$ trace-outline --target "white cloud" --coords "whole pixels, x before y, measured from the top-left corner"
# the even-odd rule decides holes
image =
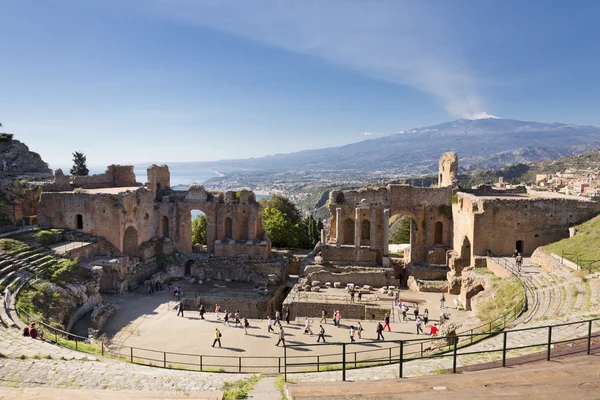
[[[461,55],[460,39],[453,35],[453,27],[448,24],[453,20],[445,12],[441,3],[394,1],[367,2],[335,0],[255,0],[246,2],[230,0],[156,0],[157,12],[188,22],[227,32],[290,51],[318,57],[343,67],[359,71],[365,75],[396,84],[411,86],[423,92],[434,95],[443,105],[449,114],[456,117],[480,113],[483,108],[483,102],[477,91],[477,78],[469,69]]]
[[[499,119],[500,117],[490,114],[486,112],[478,112],[476,113],[468,113],[464,115],[465,120],[466,119],[474,120],[483,119]]]

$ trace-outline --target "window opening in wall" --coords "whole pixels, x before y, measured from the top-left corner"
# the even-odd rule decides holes
[[[81,214],[77,214],[76,219],[77,230],[78,229],[83,229],[83,218]]]

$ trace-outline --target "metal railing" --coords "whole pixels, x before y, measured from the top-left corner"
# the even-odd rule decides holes
[[[289,373],[331,370],[340,370],[342,375],[342,381],[346,381],[346,371],[352,369],[380,365],[398,364],[398,378],[404,377],[404,364],[409,361],[438,358],[452,357],[452,373],[457,373],[457,363],[460,356],[471,356],[479,354],[501,353],[502,367],[506,367],[508,352],[537,347],[544,350],[546,361],[551,359],[553,346],[562,343],[584,342],[585,346],[584,350],[586,354],[591,355],[592,338],[600,337],[600,333],[592,334],[593,324],[598,325],[599,318],[587,320],[538,327],[524,328],[501,332],[503,336],[502,344],[499,348],[476,351],[459,351],[469,345],[468,340],[473,335],[461,334],[441,339],[449,342],[444,347],[444,351],[431,351],[415,355],[415,353],[406,353],[406,348],[421,339],[399,340],[383,342],[389,347],[371,351],[379,351],[380,357],[366,359],[361,357],[364,351],[348,351],[353,347],[376,346],[382,342],[374,340],[352,343],[318,343],[307,345],[289,345],[284,348],[284,378],[286,382]],[[335,358],[330,357],[324,360],[324,356],[305,356],[313,359],[306,362],[289,362],[299,357],[287,355],[296,349],[304,351],[319,346],[334,346],[340,349]],[[547,332],[547,340],[529,344],[509,347],[508,342],[509,336],[514,337],[525,331],[541,330]],[[573,338],[560,340],[553,340],[553,332],[558,328],[565,327],[579,325],[587,328],[586,335]],[[433,343],[439,339],[429,339]],[[488,331],[488,336],[495,333]],[[461,346],[461,341],[466,343]],[[290,371],[293,367],[294,371]]]

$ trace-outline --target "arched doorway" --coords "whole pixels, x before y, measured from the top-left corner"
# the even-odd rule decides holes
[[[249,236],[248,233],[248,216],[244,215],[243,214],[239,221],[238,228],[238,240],[240,240],[247,241]]]
[[[227,239],[233,239],[232,228],[232,220],[230,217],[226,217],[224,223],[224,238]]]
[[[342,244],[347,245],[352,245],[354,244],[354,240],[355,230],[354,220],[350,218],[346,218],[348,219],[344,220],[342,229],[343,231],[343,239]]]
[[[463,240],[463,243],[461,247],[461,256],[460,256],[463,261],[463,265],[466,267],[471,265],[471,245],[469,239],[465,236]]]
[[[82,214],[77,214],[76,219],[76,224],[77,228],[75,229],[83,229],[83,219]]]
[[[167,216],[163,216],[162,219],[161,226],[162,224],[162,234],[163,238],[169,238],[169,219]]]
[[[193,260],[188,260],[185,265],[184,268],[184,276],[186,276],[186,277],[191,275],[191,268],[194,262]]]
[[[125,230],[123,238],[123,253],[129,256],[135,256],[138,246],[138,235],[137,231],[134,227],[130,226]]]
[[[443,242],[443,222],[439,221],[435,223],[435,227],[434,232],[435,232],[434,237],[434,243],[437,244],[442,244]]]

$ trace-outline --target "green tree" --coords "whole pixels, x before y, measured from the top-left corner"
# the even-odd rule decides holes
[[[269,207],[274,208],[278,210],[287,217],[288,220],[293,224],[299,224],[302,220],[302,214],[295,204],[288,199],[284,196],[277,194],[273,194],[268,201],[263,198],[260,202],[264,208]]]
[[[395,232],[391,235],[391,244],[401,244],[410,243],[411,222],[411,218],[405,215],[400,218],[400,223],[398,227]]]
[[[293,224],[289,218],[277,208],[267,206],[267,207],[263,209],[263,221],[264,227],[274,247],[300,247],[301,243],[301,238],[300,229],[298,224]]]
[[[73,153],[73,159],[74,165],[70,170],[70,174],[76,176],[89,176],[89,171],[86,164],[86,156],[81,152],[77,151]]]
[[[205,245],[207,244],[207,230],[208,220],[205,214],[200,214],[197,218],[192,221],[192,244],[196,244]]]

